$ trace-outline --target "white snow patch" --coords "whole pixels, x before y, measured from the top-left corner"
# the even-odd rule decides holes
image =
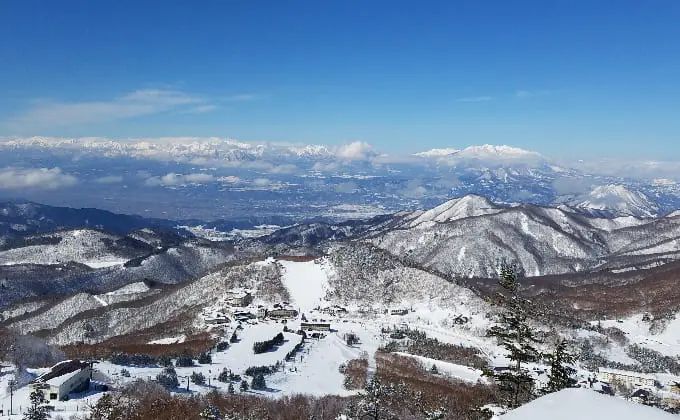
[[[535,420],[539,419],[562,420],[599,420],[606,419],[629,420],[652,420],[675,419],[678,417],[658,409],[630,402],[614,397],[600,394],[586,389],[578,388],[574,389],[567,389],[541,397],[504,415],[500,416],[499,420]]]

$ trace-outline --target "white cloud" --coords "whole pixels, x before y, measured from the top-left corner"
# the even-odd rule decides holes
[[[273,174],[291,174],[295,173],[297,169],[296,165],[290,164],[281,164],[283,165],[278,165],[268,169],[268,173]]]
[[[456,99],[456,102],[481,102],[490,101],[494,98],[490,96],[476,96],[472,97],[463,97]]]
[[[217,181],[222,182],[232,183],[233,184],[241,182],[241,180],[239,177],[235,176],[223,176],[225,177],[221,177],[217,178]]]
[[[200,105],[189,109],[185,111],[184,112],[184,113],[191,114],[197,114],[210,112],[217,109],[217,106],[208,104],[209,105]]]
[[[421,180],[416,179],[412,180],[408,180],[406,188],[402,193],[403,196],[409,198],[418,198],[423,196],[427,193],[427,189],[423,186]]]
[[[337,153],[337,157],[347,160],[366,160],[369,156],[369,154],[373,151],[373,147],[369,144],[365,142],[356,141],[351,143],[344,145],[338,148]]]
[[[544,96],[552,94],[552,91],[548,90],[535,90],[531,91],[527,90],[517,90],[515,96],[518,98],[526,98],[540,96]]]
[[[272,183],[270,179],[264,178],[258,178],[253,180],[253,185],[261,187],[268,186]]]
[[[590,191],[593,185],[593,180],[586,178],[579,178],[561,177],[556,179],[553,183],[553,188],[557,195],[578,195],[583,194]]]
[[[151,177],[145,180],[145,185],[150,186],[180,186],[190,184],[201,184],[211,182],[215,180],[213,175],[203,173],[183,174],[169,173],[161,177]]]
[[[354,182],[349,181],[351,182],[340,183],[335,186],[335,191],[339,193],[352,193],[358,190],[358,185]]]
[[[61,168],[33,168],[29,169],[17,168],[8,168],[0,169],[0,189],[20,189],[25,188],[56,189],[71,186],[77,183],[77,179],[74,176],[62,173]]]
[[[123,181],[123,177],[121,176],[106,176],[95,179],[94,182],[102,184],[108,184],[119,183]]]
[[[317,162],[313,165],[312,170],[316,171],[325,172],[334,172],[340,169],[341,165],[337,162],[324,162],[320,161],[318,162]]]
[[[7,120],[4,124],[16,129],[53,127],[105,122],[154,114],[184,108],[190,105],[195,105],[195,110],[199,107],[210,107],[203,98],[180,91],[152,89],[142,89],[107,101],[66,102],[50,101],[40,101],[32,108],[19,115]]]
[[[250,93],[243,93],[241,94],[237,94],[226,97],[224,100],[230,102],[247,102],[254,101],[258,99],[260,99],[261,95]]]

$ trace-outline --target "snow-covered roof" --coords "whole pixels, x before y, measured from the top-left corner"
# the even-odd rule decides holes
[[[599,373],[606,373],[616,375],[621,375],[630,376],[642,379],[656,380],[657,379],[655,375],[641,373],[639,372],[621,370],[608,368],[598,368]]]
[[[50,384],[49,385],[58,387],[60,386],[81,372],[81,368],[77,370],[73,371],[54,378],[48,380],[44,383]]]
[[[77,360],[66,360],[56,364],[47,372],[35,379],[34,382],[40,382],[55,386],[59,386],[77,374],[83,369],[87,367],[88,363]]]
[[[504,415],[500,416],[500,420],[534,420],[539,419],[562,420],[602,420],[606,419],[629,420],[655,420],[676,419],[678,417],[658,409],[630,402],[616,397],[604,395],[587,389],[578,388],[574,389],[567,389],[541,397]]]

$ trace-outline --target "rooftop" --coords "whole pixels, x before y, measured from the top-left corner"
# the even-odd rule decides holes
[[[65,381],[84,368],[89,366],[89,364],[85,362],[77,360],[66,360],[68,361],[63,361],[56,364],[46,373],[36,378],[33,382],[35,383],[40,382],[57,386]]]

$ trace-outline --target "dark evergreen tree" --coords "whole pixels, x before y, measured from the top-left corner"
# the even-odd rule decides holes
[[[183,354],[176,359],[175,365],[179,367],[190,367],[194,366],[194,362],[192,357],[188,354]]]
[[[247,381],[243,380],[242,379],[240,386],[240,391],[243,392],[247,392],[249,388]]]
[[[198,385],[204,385],[206,381],[205,375],[203,373],[199,372],[193,372],[190,376],[190,381]]]
[[[230,372],[227,368],[223,368],[223,370],[219,373],[218,377],[218,381],[225,383],[229,382],[230,380]]]
[[[159,374],[157,375],[156,379],[158,383],[165,388],[169,390],[174,389],[179,387],[179,383],[177,375],[175,370],[173,366],[168,366]]]
[[[198,362],[200,364],[211,364],[212,362],[212,358],[210,354],[211,353],[205,352],[207,353],[202,353],[199,355]]]
[[[236,332],[237,331],[234,331],[231,336],[230,339],[230,343],[236,343],[238,342],[238,338]]]
[[[433,364],[429,371],[430,371],[431,374],[439,374],[439,372],[437,366],[434,364]]]
[[[253,377],[251,384],[251,388],[255,390],[265,390],[266,388],[266,383],[264,375],[261,372]]]
[[[49,417],[48,409],[47,407],[48,401],[41,390],[37,389],[30,393],[29,399],[31,404],[27,411],[24,413],[23,420],[47,420]]]
[[[228,388],[227,392],[230,394],[234,394],[235,393],[235,389],[234,388],[233,383],[230,382]]]
[[[500,390],[505,394],[508,407],[515,408],[529,400],[535,395],[534,388],[534,379],[530,373],[525,367],[526,363],[537,361],[541,355],[535,345],[540,342],[535,333],[528,323],[528,314],[529,302],[521,298],[518,293],[519,281],[515,268],[504,263],[500,268],[500,285],[503,291],[497,295],[500,303],[504,309],[497,324],[491,327],[487,333],[489,337],[495,337],[500,345],[507,351],[507,357],[511,362],[507,369],[497,372],[487,370],[486,374],[494,378],[498,385]]]
[[[562,339],[557,345],[553,353],[545,355],[550,364],[549,382],[543,392],[550,393],[555,392],[565,388],[572,387],[577,382],[573,377],[576,371],[571,365],[576,361],[576,356],[568,352],[568,342]]]

